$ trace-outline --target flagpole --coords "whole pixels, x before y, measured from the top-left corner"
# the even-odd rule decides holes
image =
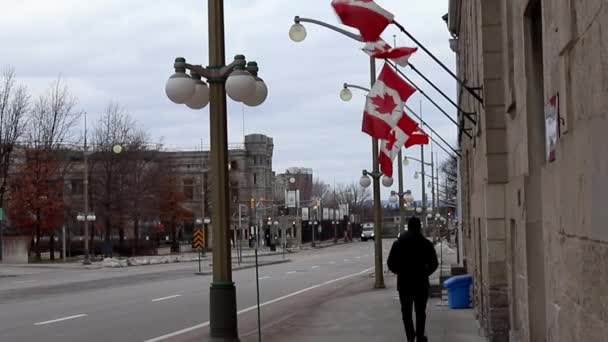
[[[398,233],[400,233],[404,227],[405,217],[405,212],[404,193],[403,164],[402,165],[403,155],[402,151],[404,147],[400,145],[397,158],[398,168],[398,195],[399,201],[398,199],[399,207],[399,224]],[[394,47],[398,46],[397,45],[396,40],[396,35],[393,35],[393,39]],[[395,69],[399,68],[395,64]]]
[[[385,288],[383,274],[382,241],[382,219],[380,189],[380,177],[372,177],[373,179],[374,220],[374,228],[375,260],[375,288]],[[372,153],[373,173],[377,176],[379,173],[379,165],[378,156],[379,152],[378,139],[372,137]],[[370,57],[370,80],[372,89],[376,80],[376,66],[374,57]]]
[[[422,144],[420,145],[421,161],[421,167],[422,199],[422,213],[423,219],[425,223],[425,227],[428,232],[428,223],[426,206],[426,202],[425,179],[425,172],[424,167],[425,163],[424,158],[424,145]],[[422,101],[420,101],[420,109],[419,113],[422,123],[422,114],[423,116],[422,107]]]

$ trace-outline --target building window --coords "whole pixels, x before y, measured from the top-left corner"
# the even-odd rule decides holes
[[[256,185],[257,183],[257,174],[255,173],[253,173],[253,184]]]
[[[183,192],[186,199],[187,200],[193,200],[194,198],[194,180],[191,178],[185,178],[187,179],[183,179]]]
[[[235,171],[236,170],[238,169],[238,162],[236,161],[231,161],[230,166],[231,170]]]
[[[84,191],[84,183],[82,179],[75,179],[71,180],[71,194],[74,195],[83,195]]]

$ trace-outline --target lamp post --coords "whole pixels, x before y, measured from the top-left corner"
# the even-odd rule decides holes
[[[296,42],[300,42],[304,40],[307,34],[305,27],[300,23],[306,22],[322,26],[348,37],[358,42],[363,42],[362,37],[335,26],[315,19],[303,18],[296,16],[294,19],[294,23],[289,31],[289,35],[292,40]],[[380,198],[380,186],[379,177],[373,177],[374,219],[375,236],[382,237],[382,218]],[[385,288],[382,269],[383,265],[382,256],[382,239],[375,239],[375,288]],[[372,138],[372,158],[373,174],[379,174],[378,153],[378,139]],[[372,88],[376,80],[375,58],[370,57],[370,81]]]
[[[168,81],[165,89],[168,97],[175,103],[184,104],[193,109],[202,109],[208,102],[210,106],[210,143],[211,167],[214,171],[215,179],[212,183],[213,223],[213,279],[210,290],[210,334],[212,338],[228,341],[238,341],[238,334],[236,304],[236,290],[232,277],[230,246],[226,232],[229,228],[230,208],[228,178],[227,118],[226,94],[234,100],[250,106],[257,106],[264,102],[268,90],[263,80],[257,76],[258,70],[257,63],[253,62],[246,63],[245,56],[237,55],[232,63],[225,66],[224,18],[224,0],[208,0],[209,66],[205,68],[200,65],[187,64],[185,58],[176,58],[174,66],[176,72]],[[201,77],[206,78],[210,86],[201,81]],[[186,70],[190,70],[190,76],[186,75]]]
[[[276,237],[276,232],[280,231],[279,230],[279,222],[275,220],[273,223],[273,224],[275,228],[275,235]],[[276,245],[277,239],[273,239],[275,238],[271,236],[273,249],[276,251]],[[282,234],[281,235],[282,237]]]

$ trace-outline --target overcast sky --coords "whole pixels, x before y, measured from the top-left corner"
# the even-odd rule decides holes
[[[138,0],[3,0],[0,15],[0,66],[14,66],[19,80],[36,96],[61,74],[79,98],[79,108],[89,113],[90,120],[96,120],[108,102],[113,101],[122,105],[156,139],[171,147],[192,148],[209,139],[208,107],[198,112],[172,103],[164,95],[165,81],[173,73],[172,64],[175,57],[182,56],[192,63],[206,65],[208,57],[207,0],[162,1]],[[351,103],[342,102],[338,95],[344,81],[369,87],[369,60],[361,50],[361,44],[321,27],[307,24],[308,37],[303,43],[294,43],[287,36],[295,14],[340,25],[328,0],[229,0],[225,2],[226,47],[227,63],[236,54],[245,54],[248,60],[257,60],[261,75],[269,86],[269,97],[263,105],[253,108],[229,101],[229,140],[235,143],[243,142],[243,134],[262,133],[275,138],[274,168],[279,174],[292,165],[313,168],[315,176],[330,183],[347,183],[359,180],[362,168],[371,169],[371,139],[360,131],[365,94],[356,90]],[[447,11],[447,1],[377,0],[379,4],[395,14],[397,20],[452,69],[456,60],[448,45],[449,34],[441,18]],[[422,105],[425,119],[449,142],[456,144],[456,127],[417,92],[407,104],[417,110]],[[410,61],[450,96],[455,96],[455,81],[420,50]],[[407,68],[408,75],[454,117],[456,110]],[[412,189],[416,198],[420,198],[420,180],[413,180],[414,168],[419,169],[419,164],[412,162],[405,172],[405,189]],[[396,33],[398,45],[416,46],[390,25],[382,37],[391,44]],[[413,147],[406,154],[420,158],[420,147]],[[435,147],[441,161],[447,155]],[[377,62],[378,71],[383,63]]]

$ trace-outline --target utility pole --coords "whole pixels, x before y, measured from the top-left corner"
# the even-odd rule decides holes
[[[425,172],[424,168],[425,164],[424,153],[424,145],[420,145],[421,160],[421,164],[422,196],[422,214],[425,225],[424,223],[425,228],[428,228],[428,222],[426,206],[426,196],[425,185],[426,187],[425,180]],[[423,114],[422,107],[422,101],[420,101],[420,110],[421,126],[422,124],[422,118]]]
[[[88,190],[89,181],[88,172],[87,130],[87,114],[88,113],[84,112],[84,144],[83,161],[84,177],[83,181],[84,195],[84,221],[83,219],[85,238],[85,256],[83,264],[87,265],[91,264],[90,255],[89,238],[88,219],[89,215]]]

